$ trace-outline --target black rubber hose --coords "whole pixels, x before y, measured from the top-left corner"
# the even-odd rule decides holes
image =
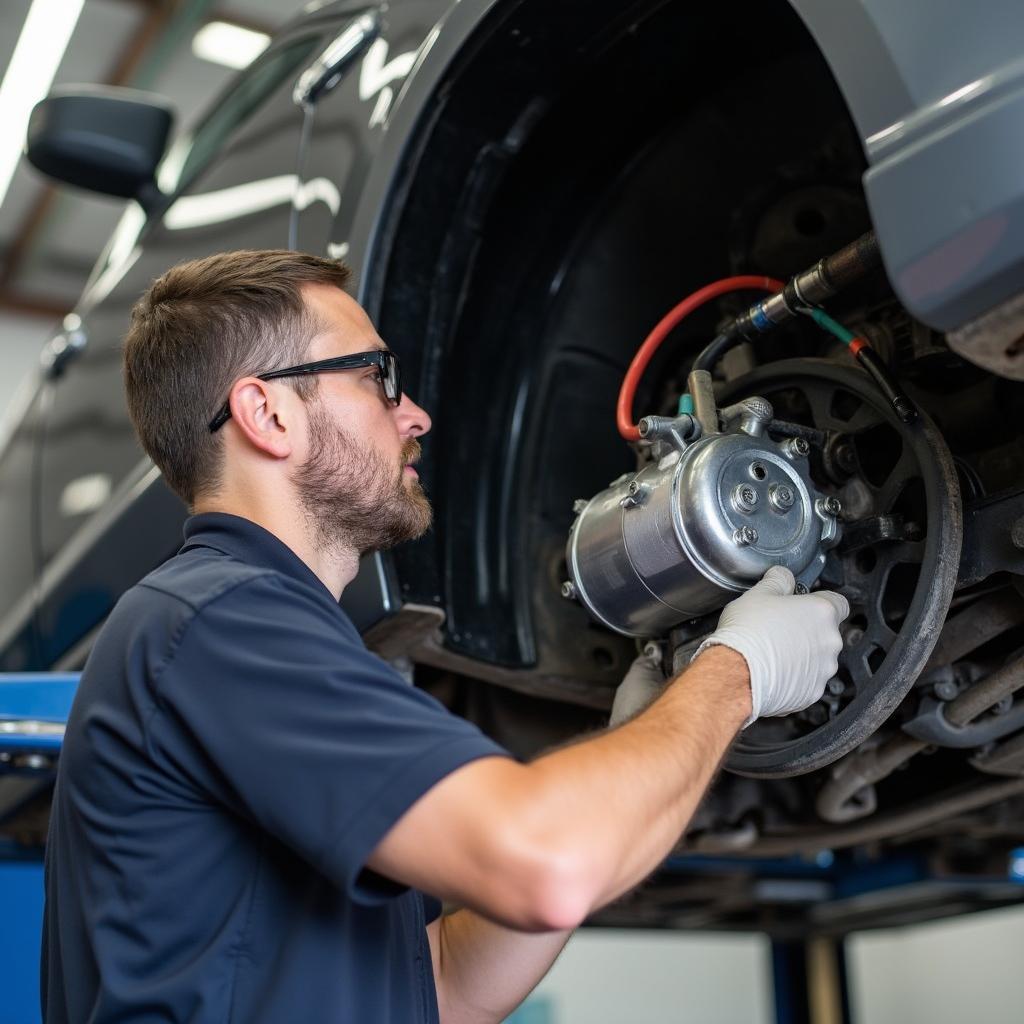
[[[877,238],[873,231],[869,231],[831,256],[825,258],[822,265],[822,273],[829,285],[836,291],[842,289],[881,267],[882,263]]]
[[[786,299],[787,320],[802,301],[796,287],[796,281],[817,270],[826,287],[818,289],[823,293],[810,301],[818,302],[855,282],[881,267],[881,257],[875,232],[869,231],[832,255],[823,259],[814,267],[788,280],[783,293]],[[746,339],[753,340],[764,332],[751,318],[756,306],[738,317],[706,347],[699,353],[691,368],[711,372],[726,352]],[[917,416],[905,395],[900,392],[894,405],[903,422],[910,422]],[[889,377],[890,389],[896,387]],[[903,419],[909,409],[910,419]]]
[[[692,365],[691,370],[705,370],[710,373],[727,351],[745,340],[741,334],[730,327],[715,337],[698,355]]]
[[[870,346],[862,344],[856,351],[856,358],[872,378],[901,421],[908,424],[914,422],[917,417],[917,411],[910,399],[901,389],[875,351]]]

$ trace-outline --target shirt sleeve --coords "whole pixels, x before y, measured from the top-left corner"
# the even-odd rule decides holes
[[[452,771],[478,758],[510,755],[471,724],[451,714],[436,699],[410,685],[384,661],[366,650],[339,610],[301,586],[271,575],[238,586],[194,615],[156,684],[160,724],[154,723],[155,743],[193,785],[282,840],[360,902],[378,902],[405,890],[362,869],[376,845],[419,797]]]

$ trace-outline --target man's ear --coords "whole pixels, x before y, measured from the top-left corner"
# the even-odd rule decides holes
[[[228,399],[235,428],[256,448],[275,458],[286,458],[292,453],[294,436],[289,428],[293,428],[294,416],[293,403],[288,403],[288,397],[299,398],[290,388],[276,388],[270,383],[255,377],[246,377],[239,380],[233,385]]]

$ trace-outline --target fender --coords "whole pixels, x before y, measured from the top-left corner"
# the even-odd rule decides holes
[[[1024,265],[1024,185],[1018,172],[1024,156],[1019,127],[1024,116],[1024,66],[1017,43],[1024,31],[1024,6],[990,3],[988,13],[953,0],[852,0],[839,4],[825,0],[790,0],[826,59],[856,123],[870,167],[862,180],[890,281],[903,304],[919,319],[942,332],[957,328],[1017,294]],[[921,25],[928,26],[929,45],[922,47]],[[956,61],[944,60],[940,54],[956,52]]]

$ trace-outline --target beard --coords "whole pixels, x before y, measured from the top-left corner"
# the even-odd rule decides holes
[[[413,438],[403,444],[400,464],[395,464],[372,446],[363,446],[332,420],[316,399],[309,403],[310,455],[293,478],[303,510],[321,551],[343,547],[354,548],[361,555],[369,551],[385,549],[423,535],[431,524],[432,509],[418,479],[405,475],[403,467],[418,457],[421,445]]]

